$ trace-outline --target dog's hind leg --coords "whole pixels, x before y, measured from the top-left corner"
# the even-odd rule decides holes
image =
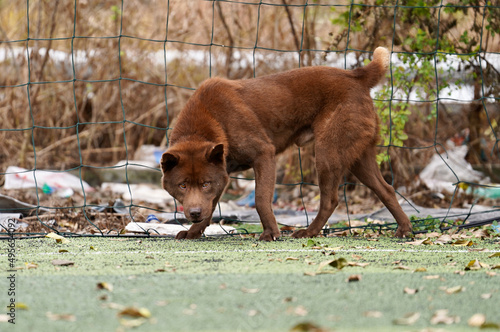
[[[409,236],[412,231],[412,226],[407,215],[405,214],[397,200],[394,188],[385,181],[376,162],[375,149],[371,148],[366,150],[363,156],[351,167],[351,171],[359,180],[376,193],[379,198],[388,209],[396,220],[399,225],[395,236],[402,237]]]
[[[311,224],[307,228],[296,231],[292,234],[292,237],[297,238],[313,237],[318,235],[337,206],[338,204],[338,187],[344,173],[344,170],[342,166],[338,164],[332,164],[331,160],[337,160],[338,156],[327,153],[319,153],[317,142],[316,151],[316,166],[318,174],[318,179],[320,191],[320,205],[318,214]]]

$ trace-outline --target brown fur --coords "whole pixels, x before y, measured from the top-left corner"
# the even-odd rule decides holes
[[[275,156],[293,144],[302,145],[314,139],[317,171],[321,197],[319,213],[308,228],[294,232],[293,237],[312,237],[318,234],[338,204],[338,187],[344,174],[349,170],[362,182],[373,190],[394,216],[398,223],[397,236],[406,236],[412,229],[411,224],[396,199],[394,189],[384,181],[375,159],[375,146],[378,140],[378,120],[370,95],[370,89],[376,85],[386,73],[389,62],[389,51],[384,48],[376,48],[372,62],[367,66],[350,71],[326,67],[308,67],[252,79],[232,81],[220,78],[209,79],[200,86],[187,103],[181,112],[170,139],[171,145],[162,157],[163,187],[183,204],[187,219],[195,223],[190,230],[179,233],[176,238],[198,238],[209,224],[216,205],[229,179],[228,174],[235,171],[251,168],[255,170],[256,190],[256,206],[264,229],[260,240],[275,240],[280,234],[272,209],[272,202],[275,179]]]

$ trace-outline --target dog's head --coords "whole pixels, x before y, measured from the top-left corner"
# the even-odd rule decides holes
[[[197,223],[210,218],[223,191],[229,180],[228,174],[226,170],[225,151],[223,144],[215,144],[208,142],[179,142],[169,149],[162,155],[161,162],[161,166],[163,174],[162,179],[163,188],[168,192],[183,205],[186,218],[193,223]]]

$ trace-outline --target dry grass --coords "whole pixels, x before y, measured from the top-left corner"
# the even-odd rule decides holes
[[[110,166],[123,159],[133,159],[135,150],[143,144],[167,145],[168,130],[187,99],[201,82],[211,76],[219,75],[231,78],[246,78],[303,66],[324,63],[324,51],[336,41],[340,52],[346,47],[347,37],[339,27],[333,25],[330,20],[349,8],[337,6],[334,12],[330,5],[339,1],[314,1],[304,8],[300,0],[286,0],[291,7],[280,6],[286,1],[270,1],[260,7],[257,1],[236,2],[135,0],[115,1],[86,0],[74,2],[33,0],[29,2],[29,36],[26,1],[0,2],[0,41],[0,50],[8,55],[0,64],[0,171],[12,164],[28,168],[70,169],[75,167]],[[397,185],[410,184],[417,173],[415,163],[423,165],[434,149],[422,151],[396,149],[392,152]],[[433,124],[422,120],[418,110],[412,117],[409,146],[426,146],[434,137]],[[297,150],[291,149],[280,159],[283,182],[292,183],[301,179]],[[306,182],[315,182],[312,147],[302,150],[302,174]],[[457,122],[444,120],[440,125],[439,140],[444,141],[456,132]],[[358,48],[365,43],[363,34],[352,32],[350,47]],[[161,54],[165,50],[179,52],[180,56],[163,65]],[[238,60],[241,52],[256,53],[256,62]],[[46,50],[74,56],[58,59],[47,54]],[[202,60],[193,61],[188,54],[201,53]],[[466,120],[461,119],[458,127],[466,127]],[[80,55],[87,57],[85,62],[78,61]],[[298,58],[297,48],[305,49]],[[159,62],[152,54],[160,54]],[[30,51],[28,59],[26,46]]]

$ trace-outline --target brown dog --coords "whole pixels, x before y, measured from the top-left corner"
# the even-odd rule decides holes
[[[252,79],[232,81],[220,78],[212,78],[205,81],[191,97],[180,114],[170,138],[170,148],[163,154],[161,162],[163,187],[184,206],[184,212],[188,220],[195,224],[188,230],[180,232],[176,238],[198,239],[211,221],[213,211],[229,179],[228,173],[254,168],[256,182],[255,199],[256,207],[264,229],[259,240],[273,241],[281,235],[272,210],[272,203],[275,180],[275,156],[294,143],[300,146],[314,139],[316,164],[321,197],[319,213],[307,229],[298,230],[291,235],[296,238],[313,237],[319,233],[338,204],[338,187],[344,174],[349,170],[363,183],[373,190],[390,211],[398,223],[397,236],[403,237],[412,231],[412,225],[397,201],[394,189],[383,179],[375,159],[376,153],[375,147],[379,137],[378,118],[374,110],[370,90],[385,76],[391,56],[387,49],[379,47],[375,50],[373,61],[365,67],[349,71],[326,67],[308,67]]]

